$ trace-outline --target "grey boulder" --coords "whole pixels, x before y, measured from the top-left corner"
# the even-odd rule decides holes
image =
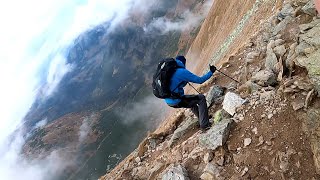
[[[181,165],[180,164],[178,165],[174,165],[173,167],[169,168],[167,172],[162,176],[162,180],[190,180],[187,173],[186,169]]]
[[[206,97],[207,105],[208,107],[212,105],[213,103],[217,103],[220,97],[221,98],[223,96],[226,89],[227,88],[222,87],[218,85],[215,85],[211,87]]]
[[[277,78],[275,74],[270,70],[261,70],[255,74],[252,78],[252,81],[258,84],[258,85],[265,86],[275,86],[277,83]]]
[[[201,146],[206,148],[209,149],[214,150],[219,147],[224,145],[227,140],[229,136],[230,129],[233,122],[233,120],[229,119],[225,119],[220,122],[216,124],[210,129],[205,133],[200,135],[199,138],[199,142]]]

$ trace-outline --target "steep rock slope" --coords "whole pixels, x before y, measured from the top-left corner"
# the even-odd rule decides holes
[[[215,114],[213,127],[203,134],[197,127],[197,121],[190,111],[179,110],[141,143],[137,149],[113,170],[100,179],[320,179],[319,152],[319,138],[320,100],[317,96],[319,84],[319,56],[318,52],[319,48],[318,38],[319,28],[319,18],[316,14],[312,1],[305,0],[293,0],[288,2],[276,1],[255,1],[259,3],[256,9],[248,12],[251,17],[234,26],[237,33],[231,32],[220,47],[227,49],[213,52],[210,60],[220,57],[221,70],[235,78],[242,83],[238,84],[217,72],[213,80],[198,89],[204,92],[210,88],[208,94],[216,94],[217,89],[214,83],[226,87],[228,92],[233,92],[245,99],[242,105],[236,108],[235,115],[226,113],[226,102],[230,96],[226,95],[223,101],[217,97],[213,98],[213,104],[209,110],[211,114]],[[261,23],[252,25],[252,32],[245,27],[241,32],[239,26],[246,26],[261,20]],[[233,52],[225,59],[221,52]],[[248,32],[241,42],[236,39],[244,37],[243,32]]]

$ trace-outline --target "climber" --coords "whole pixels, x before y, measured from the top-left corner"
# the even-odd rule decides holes
[[[177,56],[175,60],[178,67],[174,73],[171,78],[170,89],[173,92],[179,95],[178,97],[170,98],[165,98],[165,102],[171,107],[176,108],[190,108],[192,112],[196,115],[199,121],[200,127],[203,131],[207,130],[211,127],[211,123],[209,122],[209,118],[207,105],[205,96],[203,94],[193,95],[184,95],[184,88],[188,82],[196,83],[201,84],[208,80],[213,74],[216,70],[216,66],[210,66],[210,71],[201,77],[197,76],[186,69],[186,58],[183,56]]]

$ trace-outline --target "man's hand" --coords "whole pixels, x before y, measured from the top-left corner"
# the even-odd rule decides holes
[[[210,65],[210,70],[213,74],[216,70],[216,67],[212,65]]]

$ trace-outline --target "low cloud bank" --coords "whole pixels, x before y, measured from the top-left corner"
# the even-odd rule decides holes
[[[47,119],[43,119],[45,120],[42,120],[36,123],[36,124],[34,128],[35,129],[44,127],[47,123]]]
[[[121,118],[121,122],[126,124],[130,124],[138,121],[143,122],[144,122],[147,127],[151,128],[155,128],[163,119],[165,115],[169,108],[165,103],[164,101],[153,96],[148,96],[140,101],[135,103],[130,104],[120,112],[118,112],[118,114]]]
[[[91,120],[88,117],[84,119],[81,126],[80,127],[79,134],[78,132],[79,136],[79,142],[80,144],[86,139],[87,135],[91,132],[91,128],[89,120]]]
[[[52,152],[48,155],[43,158],[39,159],[29,160],[21,155],[21,150],[24,143],[26,139],[23,139],[21,134],[19,134],[12,143],[6,143],[7,147],[6,151],[1,151],[0,158],[0,174],[1,179],[9,179],[13,180],[17,179],[33,179],[31,180],[55,179],[58,175],[64,171],[66,167],[70,166],[75,162],[62,151],[58,150]]]
[[[181,14],[179,19],[174,21],[171,20],[166,17],[160,17],[155,19],[148,25],[144,27],[144,31],[148,33],[152,33],[159,32],[163,34],[167,33],[171,31],[181,31],[189,29],[193,29],[199,26],[199,25],[204,19],[207,15],[213,2],[213,0],[209,0],[205,2],[205,3],[200,10],[200,11],[196,12],[186,11]]]
[[[66,60],[63,56],[59,55],[59,56],[52,60],[49,66],[50,67],[48,72],[47,81],[44,92],[45,92],[45,97],[49,97],[50,96],[54,93],[58,86],[60,82],[66,73],[71,72],[73,67],[72,64],[68,64],[67,65]]]

